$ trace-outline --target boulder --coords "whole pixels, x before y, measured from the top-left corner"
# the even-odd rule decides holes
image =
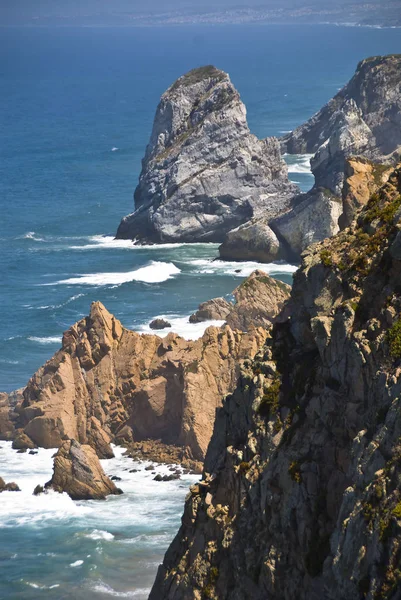
[[[20,489],[18,485],[14,482],[6,483],[5,482],[0,476],[0,493],[4,491],[20,491]]]
[[[271,226],[285,243],[287,247],[290,251],[294,260],[310,245],[336,234],[339,230],[338,220],[342,212],[342,201],[329,190],[315,187],[309,192],[298,197],[294,202],[292,210],[272,221]]]
[[[222,297],[209,300],[200,304],[198,310],[188,318],[190,323],[197,323],[212,320],[224,320],[230,312],[232,308],[232,304],[223,298]]]
[[[149,323],[149,327],[154,330],[162,330],[166,328],[171,328],[171,323],[161,318],[156,318],[158,319],[155,319]]]
[[[269,226],[266,218],[254,219],[228,232],[223,243],[219,248],[219,252],[220,258],[224,260],[245,261],[257,261],[267,263],[272,262],[284,257],[285,254],[276,235]]]
[[[109,478],[105,475],[95,452],[89,445],[80,445],[76,440],[68,440],[61,445],[54,459],[54,466],[52,479],[44,485],[46,489],[50,488],[60,493],[66,492],[73,500],[100,499],[105,499],[107,495],[113,494],[116,495],[122,493]]]
[[[246,110],[227,73],[212,66],[196,68],[179,78],[163,95],[157,109],[150,140],[144,157],[138,186],[135,192],[135,212],[123,218],[117,232],[117,238],[134,239],[140,242],[190,242],[213,241],[222,242],[226,233],[261,212],[271,217],[281,214],[298,188],[289,181],[286,166],[281,156],[278,141],[274,138],[259,140],[250,133],[246,118]]]
[[[22,430],[17,430],[16,435],[14,439],[12,444],[12,448],[19,450],[24,450],[33,449],[37,447],[37,446],[27,434]]]

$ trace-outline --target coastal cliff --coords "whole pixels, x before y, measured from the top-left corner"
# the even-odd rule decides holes
[[[81,320],[64,333],[61,349],[33,375],[24,390],[0,398],[0,434],[3,439],[13,439],[13,448],[60,447],[68,439],[93,447],[100,459],[113,457],[111,442],[127,444],[149,439],[181,448],[184,460],[203,461],[213,429],[216,408],[221,405],[222,398],[234,389],[242,361],[253,357],[261,348],[274,319],[289,296],[290,287],[257,270],[234,291],[236,305],[229,304],[228,325],[221,327],[208,327],[202,337],[194,341],[188,341],[171,332],[164,339],[156,335],[142,335],[127,329],[99,302],[92,303],[89,316]]]
[[[150,595],[150,600],[261,600],[266,598],[280,600],[397,600],[401,593],[400,549],[401,529],[401,326],[400,278],[401,274],[401,171],[399,167],[370,199],[351,227],[305,252],[300,270],[296,273],[289,306],[290,318],[277,322],[262,351],[253,360],[244,363],[236,390],[227,396],[217,415],[212,439],[207,452],[202,481],[192,487],[187,498],[181,528],[167,552]]]
[[[156,112],[151,136],[142,164],[142,170],[135,194],[135,212],[123,218],[117,232],[117,238],[134,239],[141,242],[178,242],[223,241],[224,234],[262,211],[271,217],[281,214],[288,207],[290,197],[297,193],[298,188],[288,180],[287,168],[281,156],[278,139],[270,138],[261,141],[250,133],[246,118],[246,109],[227,74],[211,65],[193,70],[179,78],[163,95]]]

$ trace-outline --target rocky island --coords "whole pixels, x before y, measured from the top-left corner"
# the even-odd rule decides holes
[[[140,242],[222,242],[226,233],[254,216],[262,213],[272,218],[280,214],[288,208],[290,199],[299,189],[289,181],[286,165],[281,156],[279,142],[274,138],[259,140],[250,133],[246,119],[246,109],[227,74],[211,65],[191,71],[177,80],[163,95],[157,109],[150,140],[143,161],[139,184],[135,192],[135,212],[123,218],[117,232],[117,238],[133,239]]]

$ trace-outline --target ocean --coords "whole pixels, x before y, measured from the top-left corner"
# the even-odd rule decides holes
[[[0,391],[8,391],[24,386],[31,375],[59,348],[63,330],[88,313],[91,301],[99,300],[129,328],[147,332],[150,319],[162,315],[172,322],[174,330],[188,337],[200,336],[203,327],[188,324],[188,317],[202,301],[217,296],[227,296],[257,266],[290,283],[295,266],[282,264],[232,263],[216,262],[217,244],[185,244],[137,247],[113,238],[122,216],[133,211],[133,196],[159,96],[178,76],[197,66],[210,63],[228,72],[246,104],[251,131],[260,137],[279,136],[306,120],[343,86],[352,75],[358,61],[370,55],[401,52],[401,30],[327,26],[229,25],[213,26],[126,28],[2,28],[0,39],[0,116],[1,120],[0,227]],[[133,463],[116,448],[117,458],[104,465],[107,473],[122,475],[124,495],[101,502],[76,503],[63,495],[31,496],[34,486],[50,478],[52,451],[40,450],[38,456],[16,454],[7,442],[0,442],[0,477],[20,483],[22,493],[3,492],[0,505],[0,598],[71,598],[100,599],[112,596],[145,599],[165,550],[178,527],[190,478],[168,483],[153,482],[149,472],[129,473]],[[305,191],[313,185],[308,156],[286,157],[291,178]]]

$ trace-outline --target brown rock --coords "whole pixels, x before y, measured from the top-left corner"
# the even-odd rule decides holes
[[[163,339],[155,335],[142,335],[122,327],[121,323],[107,311],[101,303],[96,302],[91,305],[90,315],[74,325],[64,334],[62,348],[32,377],[24,391],[24,399],[15,423],[37,445],[43,447],[60,447],[67,439],[74,439],[95,449],[100,459],[112,456],[110,442],[114,439],[130,441],[129,430],[136,441],[152,438],[184,447],[188,459],[202,460],[213,429],[215,411],[224,396],[235,387],[240,360],[254,356],[264,343],[266,332],[258,328],[249,333],[234,332],[229,328],[208,328],[202,338],[189,342],[171,332]]]
[[[190,323],[197,323],[206,321],[211,320],[225,320],[227,316],[232,309],[232,304],[223,298],[221,297],[209,300],[200,304],[198,310],[188,318]]]
[[[247,330],[253,327],[262,327],[269,328],[279,314],[290,295],[291,287],[287,284],[272,278],[262,271],[256,270],[239,286],[234,290],[235,304],[233,309],[228,316],[226,320],[228,325],[234,329]]]
[[[14,482],[6,483],[5,482],[0,476],[0,493],[4,491],[20,491],[20,489],[18,485]]]
[[[37,447],[30,437],[22,430],[18,430],[16,436],[14,439],[12,444],[12,448],[19,450],[23,450],[32,449]]]
[[[353,220],[362,207],[366,205],[372,194],[388,180],[389,176],[393,170],[392,166],[376,164],[366,158],[360,157],[351,157],[345,161],[345,178],[343,190],[343,213],[339,219],[340,228],[343,229],[350,226]]]
[[[164,319],[160,318],[158,318],[153,320],[149,323],[149,327],[154,330],[162,330],[166,328],[171,328],[171,323],[170,323]]]
[[[107,495],[122,493],[104,473],[94,449],[87,445],[81,445],[74,440],[68,440],[62,444],[57,453],[54,460],[54,467],[52,479],[44,487],[51,488],[60,493],[65,492],[74,500],[93,499],[105,499]]]

